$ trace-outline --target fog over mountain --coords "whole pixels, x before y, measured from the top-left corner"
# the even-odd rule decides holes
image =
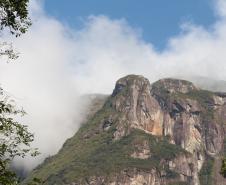
[[[213,10],[216,14],[217,18],[216,22],[208,28],[186,22],[181,25],[181,33],[169,39],[167,45],[163,51],[156,51],[153,45],[143,40],[140,29],[131,27],[125,19],[113,20],[108,17],[103,15],[95,16],[91,15],[84,19],[83,27],[78,29],[70,27],[54,18],[47,15],[44,10],[41,2],[33,0],[30,6],[31,17],[33,22],[31,29],[24,35],[20,38],[11,38],[6,35],[1,39],[13,42],[16,49],[21,53],[18,60],[8,63],[1,59],[0,66],[0,82],[5,91],[15,100],[19,106],[23,106],[28,114],[21,121],[29,126],[30,130],[35,134],[35,139],[34,146],[39,148],[42,154],[36,159],[28,159],[16,162],[16,166],[24,166],[29,170],[41,162],[44,158],[57,152],[67,138],[73,135],[79,127],[82,119],[82,113],[86,106],[86,100],[79,98],[83,94],[88,94],[97,93],[110,94],[116,80],[128,74],[140,74],[146,76],[152,82],[165,77],[177,76],[184,77],[196,76],[207,77],[216,80],[226,80],[226,2],[223,0],[214,0],[215,6]]]

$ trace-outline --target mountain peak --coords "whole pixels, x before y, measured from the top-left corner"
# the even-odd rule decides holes
[[[196,90],[198,90],[198,88],[191,82],[184,80],[177,79],[171,78],[164,78],[166,79],[162,79],[156,82],[152,85],[153,87],[162,88],[166,90],[171,93],[174,92],[186,93]]]
[[[113,98],[115,96],[124,90],[130,88],[134,88],[136,86],[138,88],[142,88],[143,85],[147,85],[150,86],[149,80],[144,77],[140,75],[128,75],[124,77],[119,79],[116,83],[115,87],[112,94]]]
[[[116,83],[115,88],[112,94],[112,104],[115,110],[122,113],[123,117],[121,120],[126,120],[126,127],[124,122],[119,121],[118,128],[114,135],[116,139],[120,139],[122,137],[127,133],[129,133],[132,128],[138,128],[154,135],[162,135],[162,115],[158,113],[160,107],[158,103],[151,93],[151,86],[148,79],[144,78],[143,76],[133,75],[129,75],[120,79]]]
[[[212,173],[220,180],[220,165],[214,167],[213,163],[220,164],[220,156],[223,151],[224,136],[225,132],[224,130],[226,117],[226,98],[222,95],[219,96],[215,93],[196,88],[191,82],[175,79],[163,79],[158,81],[151,85],[145,77],[137,75],[129,75],[118,80],[112,94],[106,101],[103,107],[86,122],[72,138],[66,141],[63,147],[58,154],[48,159],[40,166],[35,170],[27,180],[37,177],[41,178],[49,184],[66,185],[66,184],[81,185],[91,184],[96,185],[104,184],[108,185],[117,184],[124,185],[135,184],[139,185],[148,184],[164,185],[179,184],[198,185],[207,184],[206,178],[210,182]],[[215,184],[226,184],[225,180]],[[214,171],[207,175],[206,171]]]

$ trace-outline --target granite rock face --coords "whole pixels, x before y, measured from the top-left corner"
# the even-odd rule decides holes
[[[121,129],[125,123],[125,121],[121,121],[117,126],[119,128],[115,135],[115,139],[119,139],[127,133],[130,129],[135,128],[143,130],[148,133],[155,135],[162,135],[163,131],[163,121],[164,115],[158,102],[151,94],[151,88],[150,84],[148,80],[141,76],[133,77],[135,76],[128,76],[125,78],[123,78],[118,81],[112,95],[114,98],[113,105],[117,111],[122,113],[122,120],[126,120],[128,126],[126,130]]]
[[[203,150],[212,155],[219,153],[222,148],[224,133],[222,125],[223,117],[218,112],[225,110],[224,106],[225,100],[222,98],[210,92],[200,90],[191,83],[183,80],[169,79],[163,79],[151,85],[148,80],[141,76],[128,76],[119,80],[118,81],[112,95],[115,99],[113,105],[117,111],[123,114],[122,120],[126,120],[126,124],[122,121],[117,125],[119,129],[115,133],[115,139],[119,139],[127,133],[133,128],[139,129],[156,136],[167,136],[170,138],[170,142],[179,145],[186,150],[192,153],[199,152],[199,153]]]
[[[115,135],[117,140],[118,139],[128,133],[131,128],[135,128],[143,130],[147,133],[158,136],[167,136],[170,142],[180,146],[184,149],[193,154],[193,159],[191,163],[194,167],[193,171],[185,174],[188,176],[193,177],[193,184],[199,184],[198,174],[201,169],[206,157],[206,154],[213,157],[218,155],[222,149],[224,138],[224,131],[223,127],[226,113],[221,113],[225,111],[225,97],[206,91],[197,88],[190,82],[174,79],[163,79],[151,85],[149,84],[148,80],[141,76],[128,76],[119,80],[112,95],[112,97],[126,89],[126,93],[122,93],[116,100],[114,106],[118,111],[123,113],[128,123],[126,125],[123,130],[121,124],[119,124]],[[144,157],[147,152],[143,150]],[[178,165],[182,160],[177,160]],[[118,86],[120,89],[116,90]]]
[[[215,179],[213,183],[214,175],[219,176],[220,167],[217,165],[222,154],[225,136],[226,104],[226,95],[223,93],[216,93],[200,89],[194,86],[191,82],[175,79],[163,79],[151,84],[144,76],[130,75],[118,80],[112,94],[108,99],[105,104],[75,135],[75,136],[67,141],[59,153],[46,161],[34,171],[28,179],[34,176],[42,176],[47,184],[68,184],[75,185],[79,184],[100,185],[104,184],[109,185],[170,185],[177,184],[198,185],[217,184],[221,185],[226,184],[224,180]],[[57,168],[47,173],[48,169],[53,169],[53,167]],[[67,160],[63,160],[63,156],[67,156]]]

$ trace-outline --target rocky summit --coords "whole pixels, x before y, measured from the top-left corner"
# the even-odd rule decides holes
[[[162,185],[222,185],[226,184],[226,180],[220,174],[222,157],[225,155],[224,145],[225,141],[226,109],[226,94],[207,91],[196,87],[190,82],[184,80],[172,79],[163,79],[151,84],[144,76],[130,75],[118,80],[113,91],[112,95],[107,98],[102,107],[95,111],[96,113],[92,114],[73,137],[67,140],[58,154],[48,158],[29,175],[25,182],[29,182],[33,178],[39,178],[47,185]]]

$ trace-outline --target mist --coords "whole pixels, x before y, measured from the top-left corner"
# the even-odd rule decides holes
[[[184,22],[181,26],[181,31],[178,35],[168,39],[167,45],[161,52],[156,50],[154,46],[143,39],[141,29],[131,27],[125,19],[113,20],[106,16],[102,15],[91,15],[85,18],[83,24],[82,28],[71,28],[53,17],[48,16],[44,11],[42,3],[35,0],[31,2],[30,11],[33,24],[27,33],[19,38],[12,38],[6,35],[2,39],[12,42],[17,50],[20,52],[20,57],[15,61],[7,63],[0,58],[0,79],[1,87],[16,101],[17,105],[22,106],[28,114],[24,117],[20,119],[22,123],[28,125],[31,132],[35,134],[35,141],[32,146],[39,148],[41,155],[36,158],[28,158],[25,160],[17,160],[15,165],[29,171],[39,164],[47,157],[54,154],[59,150],[66,139],[70,137],[78,130],[83,118],[83,112],[86,108],[87,102],[79,97],[84,94],[98,93],[105,94],[110,94],[117,79],[128,74],[137,74],[145,76],[152,82],[161,78],[175,76],[185,77],[194,76],[198,76],[212,78],[218,80],[226,80],[226,2],[223,0],[214,0],[215,7],[214,10],[218,20],[207,28],[190,23]]]

